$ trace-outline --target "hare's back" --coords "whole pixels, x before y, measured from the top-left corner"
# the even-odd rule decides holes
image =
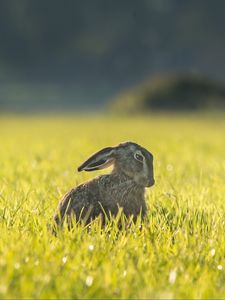
[[[57,223],[64,220],[65,216],[75,216],[77,220],[81,218],[82,219],[88,214],[96,213],[96,206],[99,202],[99,193],[98,184],[94,179],[92,181],[82,184],[75,188],[71,189],[68,193],[64,195],[59,204],[58,210],[56,211],[54,219]]]

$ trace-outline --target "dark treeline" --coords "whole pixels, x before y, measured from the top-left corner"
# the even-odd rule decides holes
[[[67,102],[78,103],[103,103],[107,98],[118,91],[142,80],[147,77],[163,72],[189,72],[202,73],[221,80],[225,80],[225,20],[224,16],[225,2],[221,0],[183,1],[139,0],[94,0],[78,0],[74,1],[48,0],[1,0],[0,6],[0,106],[4,101],[4,107],[8,106],[19,101],[37,102],[41,95],[35,96],[40,90],[43,102],[58,102],[64,96],[63,105]],[[18,98],[18,90],[22,91]]]

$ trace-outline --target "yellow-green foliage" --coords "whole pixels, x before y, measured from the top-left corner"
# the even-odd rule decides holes
[[[223,117],[201,117],[185,115],[181,116],[150,116],[143,118],[117,119],[113,117],[84,116],[50,117],[1,117],[0,124],[0,298],[166,298],[225,298],[225,172],[225,121]],[[94,176],[98,173],[76,173],[76,167],[93,152],[103,147],[116,144],[125,140],[132,140],[139,143],[151,151],[155,158],[155,173],[156,185],[146,193],[149,207],[148,218],[141,231],[138,224],[126,230],[118,231],[114,221],[101,231],[96,220],[88,231],[80,225],[70,232],[65,230],[56,237],[51,234],[48,229],[54,211],[61,196],[72,187]]]

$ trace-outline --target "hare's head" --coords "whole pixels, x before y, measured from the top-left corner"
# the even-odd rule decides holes
[[[144,148],[137,144],[132,142],[125,142],[113,147],[108,147],[101,150],[93,155],[78,168],[78,172],[83,170],[88,171],[99,170],[107,167],[114,164],[114,172],[123,173],[128,177],[133,180],[139,185],[145,187],[149,187],[154,185],[153,159],[152,154]]]

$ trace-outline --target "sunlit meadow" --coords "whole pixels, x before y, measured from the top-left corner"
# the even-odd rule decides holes
[[[0,118],[0,298],[225,298],[225,116],[190,115],[150,116],[132,118],[116,118],[112,116],[71,116],[19,117],[9,116]],[[116,221],[107,225],[102,231],[96,220],[88,230],[82,226],[78,226],[71,232],[65,229],[56,236],[52,235],[49,228],[53,214],[61,197],[72,187],[99,174],[99,172],[77,173],[76,169],[89,155],[103,147],[113,145],[126,140],[131,140],[141,144],[154,154],[155,186],[146,191],[149,210],[147,219],[141,231],[137,223],[128,229],[117,230]],[[103,169],[102,173],[111,171]]]

